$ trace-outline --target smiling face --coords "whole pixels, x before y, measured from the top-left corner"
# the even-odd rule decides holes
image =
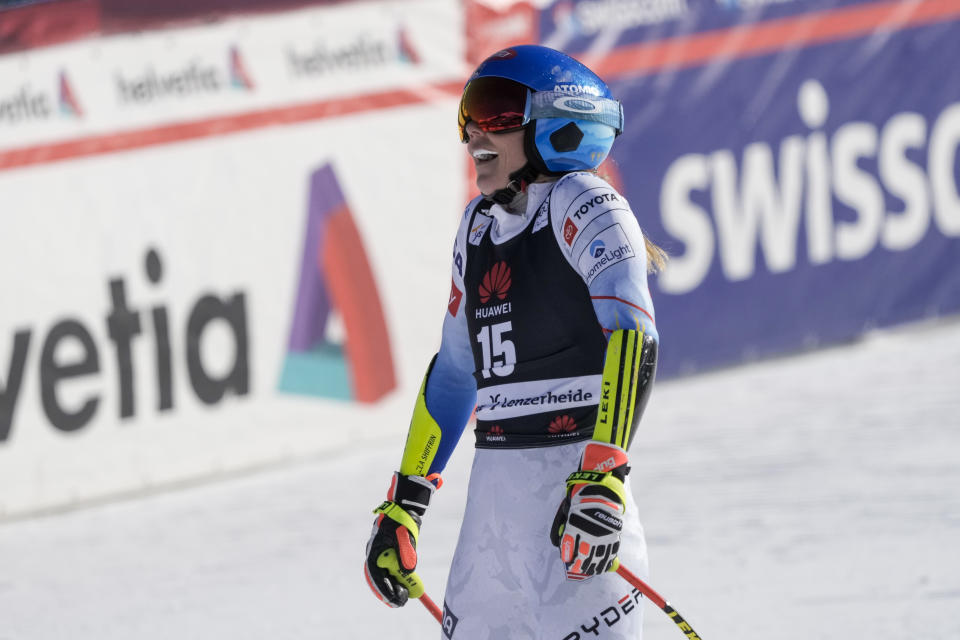
[[[465,128],[469,138],[467,142],[467,150],[473,161],[477,176],[476,184],[483,195],[489,196],[499,189],[506,187],[511,173],[520,169],[525,165],[527,160],[524,150],[524,130],[518,130],[496,133],[483,131],[473,122],[469,122]]]

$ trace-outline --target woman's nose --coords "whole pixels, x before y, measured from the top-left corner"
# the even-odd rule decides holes
[[[474,122],[474,121],[470,120],[466,125],[464,130],[465,130],[467,137],[467,143],[473,138],[484,134],[483,130]]]

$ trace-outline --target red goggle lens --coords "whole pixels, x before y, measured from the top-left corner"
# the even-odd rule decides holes
[[[488,132],[500,132],[519,128],[525,125],[525,109],[529,90],[523,85],[505,78],[483,77],[471,81],[466,87],[460,102],[458,122],[461,141],[467,142],[466,125],[471,121],[477,124],[481,130]]]

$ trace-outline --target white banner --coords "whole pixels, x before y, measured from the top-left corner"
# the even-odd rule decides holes
[[[465,158],[453,126],[457,95],[423,87],[461,82],[461,17],[453,2],[374,3],[238,20],[215,26],[74,44],[0,59],[0,106],[20,92],[48,91],[48,115],[39,120],[3,105],[0,132],[0,242],[0,519],[241,470],[385,439],[402,446],[416,391],[437,344],[449,286],[450,248],[464,202]],[[63,139],[127,129],[126,147],[116,152],[96,134],[54,162],[2,151],[29,142],[61,152]],[[334,96],[342,116],[320,111],[285,124],[263,117],[263,107],[281,115],[291,103]],[[225,61],[231,41],[241,48],[253,88],[206,90],[230,76]],[[82,118],[63,113],[48,78],[65,68],[76,99],[83,93]],[[404,99],[373,109],[352,98],[401,87]],[[413,61],[397,58],[397,37],[419,57]],[[10,70],[26,70],[10,84]],[[174,129],[155,129],[175,119]]]
[[[462,22],[459,5],[451,0],[412,0],[408,2],[356,2],[328,8],[313,8],[273,15],[231,19],[210,25],[102,38],[0,57],[0,150],[94,134],[114,134],[135,128],[240,114],[249,116],[259,110],[282,108],[280,120],[298,117],[295,107],[303,108],[318,101],[410,89],[425,91],[429,85],[461,81],[467,72],[462,56]]]

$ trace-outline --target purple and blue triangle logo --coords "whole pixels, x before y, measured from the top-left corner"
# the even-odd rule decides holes
[[[58,100],[60,112],[64,115],[78,118],[83,117],[83,111],[65,71],[61,71],[59,75]]]
[[[378,290],[360,234],[331,164],[326,164],[311,174],[306,224],[296,301],[287,352],[278,388],[283,392],[352,400],[367,403],[374,403],[397,386],[389,335]],[[340,342],[331,330],[331,317],[335,310],[342,319],[346,338]]]
[[[248,90],[254,90],[254,85],[251,75],[248,72],[243,58],[237,46],[231,46],[229,56],[229,63],[230,85],[237,89]]]
[[[410,38],[405,28],[401,27],[398,34],[398,48],[400,61],[415,65],[421,63],[421,57],[418,51],[414,48]]]

